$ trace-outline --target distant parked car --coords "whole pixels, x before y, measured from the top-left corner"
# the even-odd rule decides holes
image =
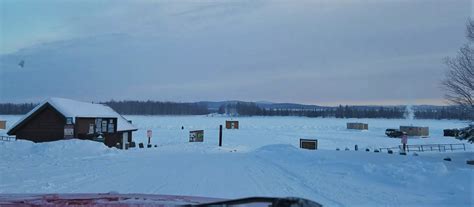
[[[459,129],[444,129],[443,132],[444,132],[444,136],[447,137],[457,137],[459,133]]]
[[[388,137],[395,138],[401,138],[403,136],[403,132],[399,130],[395,129],[386,129],[385,133]]]

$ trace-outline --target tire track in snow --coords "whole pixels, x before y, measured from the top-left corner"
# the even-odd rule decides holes
[[[284,178],[276,179],[271,180],[273,181],[278,180],[281,185],[278,187],[285,186],[286,189],[293,189],[297,186],[305,190],[297,192],[312,192],[307,194],[312,198],[317,197],[316,202],[323,203],[327,205],[334,206],[344,206],[343,204],[329,197],[324,195],[319,189],[314,187],[307,184],[308,182],[296,174],[280,166],[271,160],[264,158],[260,156],[256,155],[254,161],[260,163],[255,166],[265,166],[265,167],[266,171],[271,172],[275,175],[277,175]],[[290,184],[283,181],[289,180],[293,182]],[[256,179],[258,183],[265,179]],[[292,192],[287,192],[290,194]]]

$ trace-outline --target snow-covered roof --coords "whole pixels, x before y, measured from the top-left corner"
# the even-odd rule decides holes
[[[66,117],[73,117],[73,122],[75,117],[88,118],[93,118],[97,117],[102,118],[117,118],[117,131],[124,131],[137,130],[137,128],[130,123],[121,115],[108,106],[100,104],[85,102],[62,98],[51,98],[44,101],[33,109],[13,125],[9,128],[11,129],[14,128],[46,104],[49,104],[53,107],[59,112]]]

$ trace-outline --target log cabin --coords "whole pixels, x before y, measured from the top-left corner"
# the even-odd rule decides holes
[[[61,98],[50,98],[37,106],[25,115],[10,128],[7,133],[9,135],[15,135],[17,139],[29,140],[35,142],[47,142],[74,138],[101,141],[109,147],[116,146],[124,147],[128,143],[133,141],[132,132],[138,129],[128,120],[108,106],[100,104],[84,102]]]

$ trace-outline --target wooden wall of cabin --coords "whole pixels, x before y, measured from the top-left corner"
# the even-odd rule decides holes
[[[126,133],[128,134],[128,143],[132,142],[133,138],[132,137],[132,131],[122,131],[120,132],[119,132],[111,134],[106,134],[105,137],[105,143],[106,145],[111,147],[116,146],[117,142],[118,143],[122,146],[123,134]]]
[[[96,127],[96,119],[99,118],[104,121],[107,121],[107,126],[109,126],[111,120],[113,120],[113,123],[112,121],[114,127],[113,132],[110,132],[108,127],[106,131],[102,132],[101,132],[105,140],[104,139],[104,144],[111,147],[116,146],[116,143],[121,143],[122,139],[122,132],[117,132],[117,118],[103,118],[99,117],[95,118],[86,118],[78,117],[77,119],[76,117],[75,128],[75,136],[80,139],[93,139],[97,136]],[[93,126],[93,133],[90,133],[90,127],[91,123]]]
[[[95,118],[76,118],[75,123],[75,129],[74,136],[80,139],[93,139],[95,135],[93,134],[95,133],[90,134],[89,132],[89,128],[90,124],[96,125],[95,124]]]
[[[21,139],[30,140],[36,142],[43,142],[60,140],[64,138],[64,127],[66,123],[66,119],[60,114],[50,106],[48,106],[41,110],[35,115],[30,118],[25,124],[21,126],[17,129],[16,134],[17,139]]]
[[[117,143],[121,143],[122,137],[122,133],[113,133],[111,134],[107,134],[103,137],[105,138],[104,144],[110,147],[115,147]]]

